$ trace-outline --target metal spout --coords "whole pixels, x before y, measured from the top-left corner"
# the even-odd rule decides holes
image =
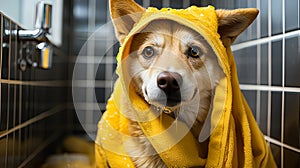
[[[37,45],[37,49],[40,50],[40,58],[38,63],[38,67],[42,68],[43,69],[48,69],[52,68],[52,62],[53,52],[53,48],[52,46],[47,44],[46,42],[43,42]]]

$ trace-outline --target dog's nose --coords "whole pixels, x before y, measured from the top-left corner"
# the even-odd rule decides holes
[[[158,87],[164,91],[164,92],[169,93],[175,92],[179,90],[182,84],[182,77],[179,73],[173,72],[164,71],[159,74],[157,78],[157,83]]]

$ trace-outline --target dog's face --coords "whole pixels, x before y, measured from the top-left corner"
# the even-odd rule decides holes
[[[189,103],[198,96],[201,96],[202,93],[207,94],[216,85],[220,78],[224,76],[222,70],[219,65],[216,56],[211,48],[204,38],[196,32],[184,26],[172,21],[162,20],[151,22],[141,33],[135,35],[131,46],[130,55],[131,59],[127,66],[130,67],[129,72],[134,84],[136,90],[149,104],[161,107],[177,108],[178,107]]]
[[[175,108],[179,106],[190,102],[200,95],[205,94],[212,89],[223,75],[222,70],[219,65],[216,55],[206,41],[196,32],[184,26],[172,21],[162,20],[152,21],[143,31],[135,35],[130,47],[130,61],[127,62],[128,71],[131,77],[137,93],[138,93],[150,104],[161,107],[167,106]],[[257,9],[239,9],[235,10],[216,10],[216,14],[218,19],[218,32],[225,47],[229,47],[240,33],[248,27],[256,17],[258,13]],[[146,10],[140,6],[132,0],[110,0],[110,9],[117,36],[121,44],[136,23]]]

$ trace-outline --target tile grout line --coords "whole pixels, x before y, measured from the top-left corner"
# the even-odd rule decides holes
[[[0,15],[1,19],[0,17],[1,23],[0,28],[1,30],[0,35],[0,39],[1,37],[0,42],[1,46],[0,47],[3,48],[3,30],[2,32],[3,28],[3,20],[4,18],[2,14],[0,12]],[[2,60],[3,54],[1,49],[0,58],[0,79],[2,79]],[[0,99],[1,101],[1,96]]]
[[[5,166],[3,167],[7,167],[8,153],[8,136],[7,136],[3,139],[5,139],[5,161],[4,162]]]
[[[0,33],[0,39],[1,37],[0,42],[1,46],[0,46],[3,50],[3,30],[2,32],[3,28],[3,20],[4,18],[2,14],[0,12],[0,21],[1,21],[0,25],[1,23],[0,28],[1,32]],[[0,81],[2,78],[2,60],[3,54],[1,49],[0,58]],[[0,97],[0,103],[1,101],[1,95]],[[0,83],[1,85],[1,81]],[[1,86],[0,88],[1,90]]]
[[[112,64],[116,63],[115,59],[107,59],[110,57],[114,57],[114,55],[110,55],[106,54],[107,55],[96,56],[98,57],[92,56],[79,56],[75,59],[71,59],[70,62],[73,63],[90,64],[100,64],[98,63],[105,64]],[[90,61],[89,57],[95,57],[94,60],[96,61],[92,62]],[[112,40],[112,41],[113,42],[108,44],[113,44],[115,41]],[[108,45],[107,45],[108,46],[107,48],[112,46]],[[106,38],[108,38],[107,36]]]
[[[170,6],[170,0],[162,0],[162,7],[166,7],[165,8]]]
[[[0,82],[6,84],[10,84],[24,86],[49,87],[63,87],[72,86],[69,84],[66,85],[66,83],[68,83],[72,82],[67,80],[65,81],[26,81],[12,80],[8,80],[4,79],[6,80],[0,80]],[[99,87],[105,87],[105,85],[110,86],[111,82],[110,80],[73,80],[75,85],[73,86],[82,87],[94,87],[94,85],[98,86]]]
[[[282,95],[281,110],[281,142],[284,143],[284,113],[285,103],[284,105],[285,97],[285,93],[283,89]],[[282,44],[282,87],[284,88],[285,86],[285,38],[283,35]],[[282,30],[284,36],[285,34],[285,0],[282,0]],[[283,168],[284,166],[284,150],[282,145],[281,147],[281,167]]]
[[[300,0],[298,0],[298,12],[297,10],[298,14],[297,17],[298,15],[298,29],[300,29]],[[300,34],[298,37],[298,53],[300,53]],[[299,141],[298,139],[298,144],[300,144],[300,135],[298,135]],[[297,118],[300,120],[300,117]],[[300,101],[299,102],[300,104]]]
[[[190,0],[184,0],[183,3],[183,8],[186,8],[190,6]]]
[[[271,91],[268,91],[268,103],[267,120],[267,135],[270,136],[271,128],[271,99],[272,99],[271,95]],[[272,81],[271,74],[272,76],[271,69],[272,71],[271,60],[271,54],[272,50],[271,45],[271,41],[268,41],[268,85],[271,86]],[[271,0],[268,0],[268,36],[271,37],[272,35],[272,30],[271,15],[272,11],[271,10],[272,6],[271,4]]]
[[[15,119],[16,113],[16,106],[17,108],[16,101],[16,90],[17,90],[16,88],[17,86],[13,84],[14,88],[14,110],[13,115],[14,113],[13,122],[13,126],[15,126],[16,120],[15,121],[16,117]],[[12,57],[14,57],[14,61],[16,61],[17,59],[17,55],[16,57],[17,53],[18,52],[14,52],[14,56]],[[17,44],[15,40],[14,41],[14,50],[16,50],[17,46]],[[15,78],[17,77],[16,72],[17,72],[17,68],[15,68],[14,74]],[[16,30],[16,26],[15,25],[14,30]],[[16,62],[13,62],[13,63],[14,64]]]
[[[14,107],[13,118],[13,127],[17,126],[16,125],[17,108],[17,85],[13,85],[14,87],[14,104],[13,109]],[[14,40],[14,63],[12,64],[17,65],[15,64],[17,61],[17,42],[18,41]],[[13,150],[12,155],[14,156],[18,153],[15,150],[16,146],[15,148],[15,143],[13,143]],[[16,132],[14,132],[13,135],[13,142],[16,142]],[[14,75],[17,80],[17,73],[18,69],[16,68],[15,67]],[[15,25],[13,29],[13,30],[17,30],[17,26]],[[18,154],[17,156],[19,156]],[[13,166],[15,166],[14,164]]]
[[[169,7],[170,1],[171,0],[162,0],[162,7],[164,8]]]
[[[94,80],[96,81],[92,80],[74,80],[73,83],[73,87],[91,87],[98,88],[96,87],[103,88],[110,88],[110,86],[112,82],[112,80]]]
[[[92,56],[87,58],[88,59],[90,59],[88,61],[94,62],[95,58],[95,37],[93,33],[94,33],[96,26],[95,27],[96,21],[96,0],[91,0],[89,1],[88,2],[88,30],[89,34],[92,34],[88,37],[87,46],[87,55],[88,55]],[[93,64],[89,65],[91,66],[86,66],[87,68],[86,74],[87,78],[87,80],[92,80],[92,82],[95,78],[95,65]],[[93,85],[91,88],[85,88],[86,94],[86,102],[96,101],[94,99],[94,82]],[[93,120],[93,113],[90,111],[86,111],[85,115],[85,119],[84,128],[86,128],[85,122],[86,123],[88,123]]]
[[[48,110],[47,110],[40,114],[14,127],[10,129],[5,132],[2,132],[0,135],[0,139],[4,137],[5,136],[9,135],[11,133],[15,132],[15,131],[23,128],[27,126],[37,122],[38,121],[42,120],[48,117],[55,115],[55,114],[60,112],[67,108],[63,105],[58,105],[54,107]]]
[[[43,143],[39,145],[33,152],[29,154],[30,155],[26,157],[26,159],[19,164],[18,168],[22,168],[24,167],[31,161],[48,146],[57,139],[58,139],[58,137],[63,133],[61,132],[59,133],[53,134],[52,136],[45,141],[41,142]]]
[[[269,42],[281,40],[283,38],[289,38],[296,37],[300,35],[300,30],[296,30],[294,31],[288,32],[284,34],[274,35],[275,36],[270,35],[267,37],[258,39],[245,42],[244,42],[237,44],[231,46],[232,51],[236,51],[239,50],[260,44],[271,43]]]
[[[10,84],[7,84],[7,95],[8,93],[7,98],[7,119],[6,123],[7,121],[6,125],[7,129],[9,129],[10,113],[10,96],[11,98],[10,91]],[[9,37],[8,44],[9,42],[8,49],[8,55],[7,70],[8,74],[7,78],[9,82],[10,78],[10,73],[11,57],[11,35],[9,35]],[[9,21],[9,29],[11,32],[11,21]]]
[[[10,86],[11,85],[7,84],[7,107],[6,126],[6,130],[10,129],[9,128],[10,114],[10,96],[11,98],[10,91]],[[9,35],[9,37],[8,44],[9,42],[8,49],[8,55],[7,59],[9,61],[5,63],[7,63],[7,78],[9,81],[10,77],[10,72],[11,50],[11,35]],[[8,136],[6,136],[6,161],[5,165],[7,166],[8,158]],[[11,20],[9,20],[9,29],[11,32]],[[4,27],[3,25],[3,29],[6,29],[5,25]],[[2,45],[1,47],[3,47]]]
[[[13,127],[17,126],[16,125],[16,113],[17,109],[15,108],[17,108],[16,101],[17,94],[16,93],[16,87],[14,84],[14,98],[13,102],[14,100],[13,113]],[[14,157],[15,153],[15,143],[13,143],[13,148],[12,152],[13,150],[12,154]],[[13,142],[15,142],[15,133],[14,131],[13,138]]]
[[[114,41],[114,36],[115,36],[113,31],[110,31],[111,35],[106,36],[107,43],[106,41],[105,46],[106,44],[105,49],[106,47],[105,59],[103,59],[107,61],[112,63],[110,64],[105,64],[105,80],[108,80],[110,77],[110,81],[112,81],[112,77],[114,72],[113,71],[114,60],[116,60],[114,54],[114,44],[116,44],[115,39]],[[104,85],[105,88],[104,93],[104,99],[108,98],[110,96],[111,92],[113,86],[112,87],[112,82],[105,82]],[[109,21],[111,21],[109,10],[109,4],[107,4],[107,16],[106,20]],[[110,29],[113,30],[113,29],[114,28]],[[109,89],[110,87],[111,89]]]
[[[87,108],[88,106],[88,110],[99,110],[99,105],[101,110],[101,106],[103,108],[105,108],[107,104],[105,103],[93,103],[79,102],[81,103],[77,103],[77,105],[76,109],[83,110],[87,110],[86,106]],[[67,108],[70,109],[75,109],[72,103],[69,102]]]
[[[19,94],[20,98],[19,96],[19,124],[21,123],[22,119],[21,120],[22,114],[21,115],[22,110],[22,100],[23,92],[22,94],[23,90],[23,88],[20,84],[19,89],[20,89]],[[20,42],[20,51],[18,51],[19,56],[22,60],[23,56],[23,52],[22,50],[23,44],[24,43]],[[19,71],[20,77],[20,81],[24,82],[22,81],[23,79],[23,75],[21,71]]]
[[[300,93],[300,88],[296,87],[289,87],[277,86],[261,85],[254,85],[248,84],[250,85],[244,84],[240,84],[241,91],[242,90],[251,90],[256,91],[254,90],[265,91],[280,92],[284,91],[285,92],[291,92]]]
[[[1,32],[0,33],[0,45],[1,45],[0,47],[3,47],[3,32],[2,34],[3,30],[2,32],[3,28],[3,17],[1,13],[0,14],[0,25],[1,23],[0,28]],[[2,77],[2,59],[3,53],[2,55],[2,50],[1,48],[0,57],[0,80],[3,78]],[[2,109],[2,98],[1,94],[0,95],[0,110]],[[2,82],[0,81],[0,93],[1,93],[3,93],[2,92]],[[0,111],[0,122],[2,117],[2,112]]]
[[[30,114],[30,105],[28,105],[32,102],[26,101],[25,102],[25,111],[21,111],[23,112],[27,112],[25,113]],[[26,125],[28,124],[26,124],[24,125],[23,123],[22,126],[23,124],[25,128],[24,131],[25,137],[23,138],[27,139],[29,138],[28,133],[29,135],[28,131],[28,127],[27,126],[31,124]],[[24,90],[27,94],[25,95],[29,97],[31,96],[29,91],[30,91],[28,86],[25,86]],[[26,152],[28,152],[28,143],[26,143],[25,146]],[[11,132],[13,132],[17,130],[17,129],[13,131]],[[29,119],[30,120],[33,118]],[[15,126],[14,128],[16,128]],[[30,77],[31,79],[31,76]]]
[[[261,45],[258,45],[257,48],[257,84],[260,85],[261,81]],[[261,118],[260,116],[261,110],[260,112],[261,100],[261,95],[260,91],[257,91],[256,94],[256,120],[259,125],[261,125],[260,122]],[[260,38],[261,36],[261,17],[262,16],[258,15],[257,22],[257,38]],[[260,0],[257,0],[256,2],[256,6],[260,11],[261,7],[260,4]]]
[[[147,7],[146,8],[150,6],[150,0],[143,0],[143,7]]]
[[[30,86],[34,86],[51,87],[67,87],[68,85],[66,83],[67,80],[61,80],[45,81],[28,81],[16,80],[0,79],[1,84],[2,83],[9,84],[21,85]]]
[[[279,141],[275,139],[265,135],[264,138],[265,136],[265,140],[279,146],[281,146],[287,149],[291,150],[295,152],[300,153],[300,149],[298,148],[296,148],[287,144],[283,143],[282,143]]]
[[[23,92],[22,94],[23,88],[22,86],[19,86],[19,110],[18,108],[19,118],[18,125],[20,125],[22,121],[22,100]],[[22,50],[23,44],[24,43],[20,42],[20,51],[17,52],[17,53],[19,56],[19,58],[22,58],[23,56]],[[23,78],[23,76],[21,72],[22,71],[19,71],[20,79],[21,82]],[[20,137],[19,136],[18,145],[21,146],[21,144],[22,142]],[[21,158],[21,148],[19,147],[18,152],[18,154]],[[20,136],[22,132],[22,131],[20,128],[18,131]]]
[[[10,78],[11,74],[10,70],[11,60],[11,42],[12,38],[11,40],[11,35],[9,35],[9,40],[8,55],[8,67],[7,65],[8,69],[8,81]],[[12,31],[11,25],[11,21],[10,19],[9,26],[10,31]]]

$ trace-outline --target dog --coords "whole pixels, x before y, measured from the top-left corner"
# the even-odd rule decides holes
[[[214,90],[221,79],[225,77],[224,73],[218,62],[217,56],[212,48],[204,38],[197,32],[185,26],[173,21],[163,19],[150,22],[140,33],[134,35],[130,49],[130,59],[127,71],[132,78],[132,83],[136,93],[150,105],[169,114],[172,117],[180,120],[188,125],[193,123],[190,131],[197,140],[210,109],[211,103],[214,96]],[[235,10],[216,10],[218,19],[218,32],[225,47],[229,47],[240,33],[244,31],[252,22],[256,17],[258,11],[253,9],[239,9]],[[138,138],[126,144],[126,149],[136,167],[167,167],[158,155],[150,155],[155,150],[136,121],[130,121],[129,128],[130,135]],[[131,0],[110,0],[110,10],[117,38],[121,44],[130,31],[139,20],[145,9]],[[199,155],[204,158],[207,156],[208,146],[208,140],[199,143]],[[130,117],[131,113],[130,102],[124,102],[128,107],[125,113]]]

